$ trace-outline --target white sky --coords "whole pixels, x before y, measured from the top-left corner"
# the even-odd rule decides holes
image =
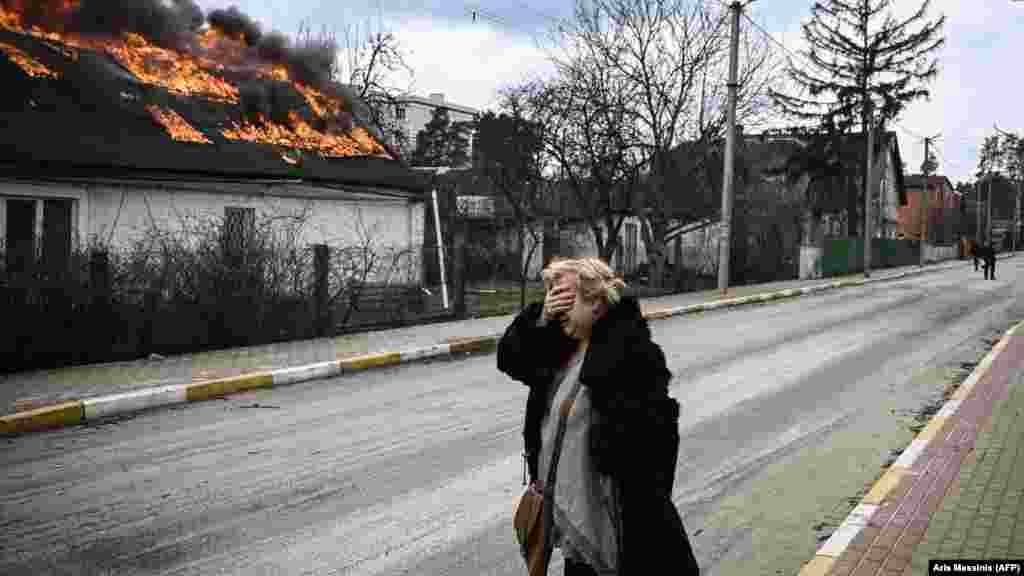
[[[415,72],[410,87],[419,95],[442,91],[451,102],[481,109],[497,106],[497,89],[530,76],[551,71],[536,40],[554,16],[569,16],[573,0],[418,1],[385,0],[364,6],[325,0],[290,0],[286,2],[263,0],[197,0],[205,11],[235,5],[267,29],[294,35],[301,22],[311,22],[315,31],[323,27],[340,35],[348,25],[382,24],[396,33],[409,53],[409,63]],[[1024,132],[1024,95],[1024,3],[1011,0],[933,0],[928,15],[946,14],[946,44],[940,56],[940,77],[931,85],[932,99],[912,104],[898,121],[899,147],[910,172],[917,172],[923,156],[923,144],[918,136],[942,135],[937,144],[941,171],[954,182],[969,179],[976,169],[978,148],[983,138],[994,133],[994,124],[1005,130]],[[810,17],[810,0],[755,0],[748,11],[766,32],[792,49],[801,47],[800,22]],[[898,11],[910,11],[920,5],[919,0],[894,0]],[[471,15],[474,9],[479,12],[475,23]]]

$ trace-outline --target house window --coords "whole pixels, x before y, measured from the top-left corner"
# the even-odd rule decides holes
[[[255,208],[235,207],[225,207],[225,221],[224,236],[226,252],[233,255],[240,255],[244,252],[244,248],[250,243],[254,229],[255,219]]]
[[[406,120],[406,109],[404,105],[396,105],[395,110],[395,116],[397,120]]]
[[[7,198],[6,203],[6,210],[4,244],[6,270],[10,273],[17,274],[29,271],[34,263],[36,250],[36,199],[19,199]]]
[[[15,274],[31,272],[38,262],[44,265],[46,271],[64,273],[70,271],[70,263],[73,204],[75,200],[57,198],[47,199],[7,197],[3,202],[3,242],[4,264],[7,270]]]
[[[45,199],[43,203],[43,224],[42,253],[44,265],[50,273],[67,273],[70,269],[70,259],[72,216],[72,199]]]

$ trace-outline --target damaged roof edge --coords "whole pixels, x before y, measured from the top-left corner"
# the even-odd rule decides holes
[[[330,180],[318,178],[275,176],[264,173],[235,173],[229,174],[214,172],[138,169],[99,165],[53,166],[28,166],[23,163],[2,162],[0,166],[0,177],[13,180],[39,182],[93,182],[172,184],[196,184],[201,183],[234,184],[253,186],[306,186],[329,190],[333,192],[367,194],[416,202],[423,201],[426,196],[426,186],[397,186],[392,184],[369,182],[358,178]],[[315,194],[301,194],[297,195],[319,196]]]

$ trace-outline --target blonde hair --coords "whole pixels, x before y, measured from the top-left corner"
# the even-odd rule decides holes
[[[566,274],[575,274],[577,278],[577,288],[584,301],[593,302],[598,299],[611,306],[617,305],[621,300],[627,285],[621,277],[616,276],[612,269],[602,260],[598,258],[578,258],[574,259],[555,257],[543,271],[542,275],[546,290],[557,282]]]

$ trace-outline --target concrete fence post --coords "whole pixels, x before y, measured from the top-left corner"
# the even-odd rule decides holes
[[[89,268],[90,310],[93,316],[92,323],[93,329],[87,347],[91,349],[90,359],[111,358],[112,332],[110,328],[112,300],[109,255],[105,250],[94,250],[90,255]]]
[[[156,352],[154,345],[157,327],[156,316],[159,311],[159,304],[160,292],[154,289],[146,291],[144,295],[143,324],[143,328],[140,335],[139,350],[142,354],[147,356]]]
[[[328,304],[328,288],[329,248],[326,244],[317,244],[313,246],[314,252],[314,284],[313,297],[314,319],[315,333],[317,337],[324,337],[330,332],[331,316]]]

